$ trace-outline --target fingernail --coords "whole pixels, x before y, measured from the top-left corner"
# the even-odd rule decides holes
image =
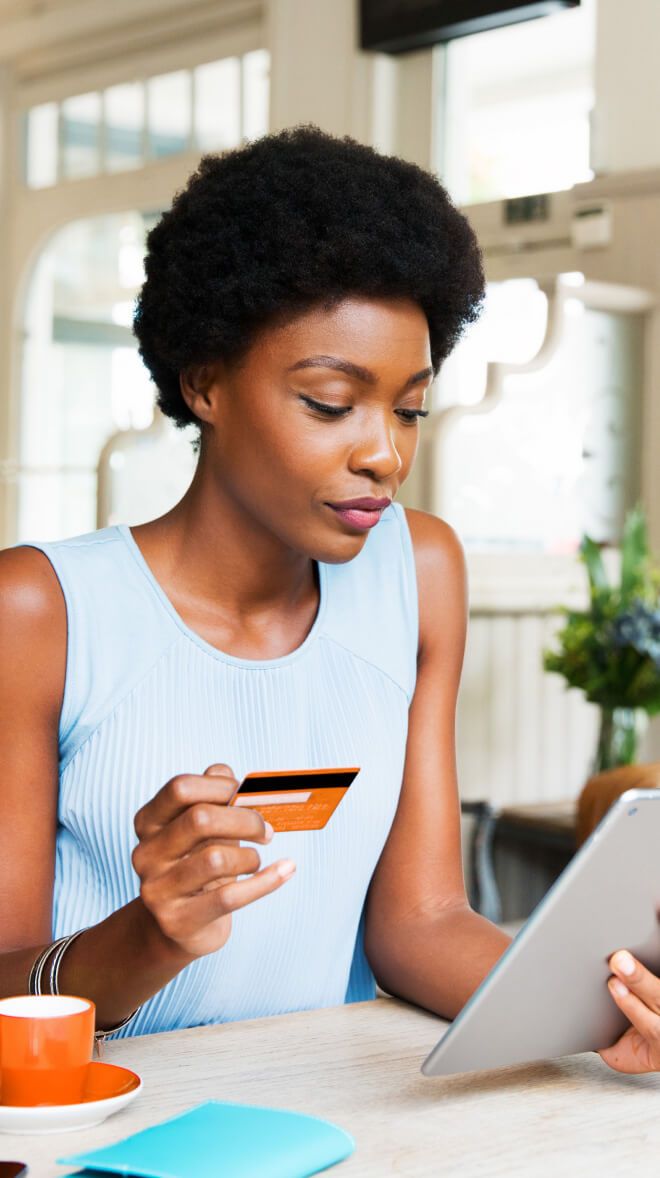
[[[626,951],[620,951],[615,955],[614,960],[617,969],[625,975],[628,976],[632,976],[635,972],[635,962],[631,954]]]
[[[283,860],[276,866],[277,873],[281,878],[286,879],[290,877],[296,870],[296,866],[294,862],[290,860]]]
[[[629,991],[625,984],[618,979],[610,979],[610,988],[620,997],[624,997],[629,994]]]
[[[271,824],[267,821],[265,821],[265,832],[267,840],[270,841],[274,834],[274,829]]]

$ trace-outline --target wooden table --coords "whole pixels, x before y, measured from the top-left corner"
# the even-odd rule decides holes
[[[427,1079],[420,1074],[420,1062],[439,1036],[443,1024],[434,1017],[386,997],[371,1002],[311,1012],[143,1037],[107,1045],[105,1058],[140,1072],[145,1088],[134,1104],[95,1129],[31,1139],[0,1134],[0,1157],[27,1160],[31,1178],[48,1178],[75,1172],[54,1163],[57,1157],[110,1143],[210,1098],[292,1109],[330,1119],[353,1135],[358,1145],[354,1156],[328,1173],[344,1178],[391,1175],[469,1178],[554,1178],[562,1172],[574,1177],[609,1173],[617,1178],[657,1176],[660,1156],[660,1075],[627,1078],[611,1072],[596,1055],[575,1056],[541,1064],[459,1077]]]

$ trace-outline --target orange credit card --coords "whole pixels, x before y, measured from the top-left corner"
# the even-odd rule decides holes
[[[256,809],[272,826],[276,832],[286,832],[321,829],[325,826],[360,770],[353,767],[250,773],[244,778],[232,800],[232,804]]]

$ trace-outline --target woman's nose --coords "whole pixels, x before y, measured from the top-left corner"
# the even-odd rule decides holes
[[[371,427],[363,429],[351,452],[350,465],[352,471],[356,473],[368,473],[380,481],[397,474],[402,468],[402,459],[395,441],[394,432],[389,423],[371,423]]]

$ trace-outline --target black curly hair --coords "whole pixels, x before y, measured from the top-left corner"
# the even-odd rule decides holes
[[[179,374],[195,364],[224,359],[230,362],[246,353],[260,328],[322,305],[331,306],[350,296],[411,299],[425,312],[429,326],[432,364],[436,372],[464,329],[479,313],[484,287],[480,252],[471,227],[434,176],[400,158],[385,156],[349,138],[335,138],[312,126],[302,126],[265,137],[221,156],[208,154],[147,237],[146,278],[138,300],[134,323],[142,357],[157,387],[159,408],[181,427],[197,420],[180,394]]]

